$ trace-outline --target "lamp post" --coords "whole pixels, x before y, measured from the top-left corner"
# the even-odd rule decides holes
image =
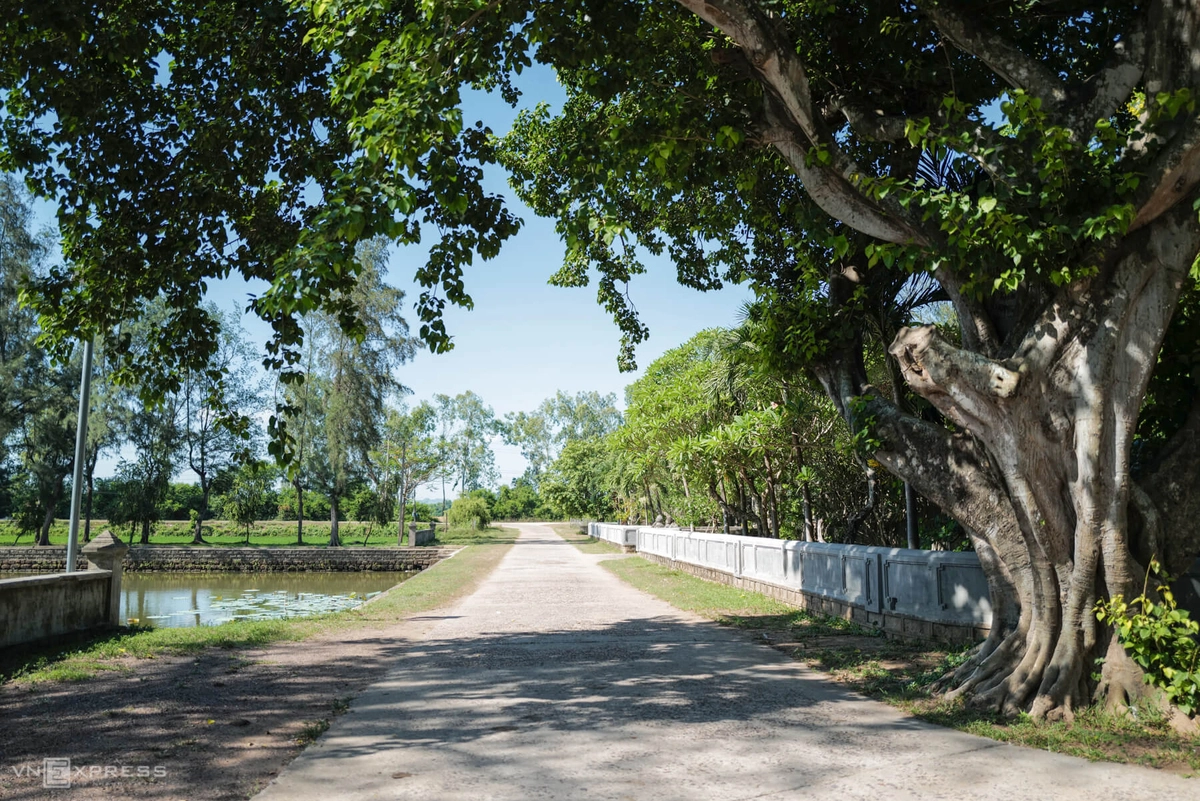
[[[93,339],[89,337],[83,342],[83,359],[79,403],[70,514],[70,519],[66,561],[66,572],[74,572],[76,568],[83,479],[83,467],[85,459],[88,421],[90,409],[90,391],[93,350]]]

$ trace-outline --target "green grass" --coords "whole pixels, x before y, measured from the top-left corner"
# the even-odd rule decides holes
[[[303,639],[318,635],[335,635],[339,632],[382,627],[408,616],[445,606],[473,591],[509,548],[501,530],[483,532],[479,542],[436,564],[356,609],[306,618],[265,621],[234,621],[214,626],[187,628],[122,627],[118,631],[49,647],[7,649],[0,661],[0,680],[27,683],[86,680],[106,671],[131,671],[130,659],[152,659],[162,655],[188,654],[211,648],[236,649],[264,646],[274,642]]]
[[[480,544],[511,544],[515,542],[517,535],[517,530],[490,526],[480,530],[468,526],[456,527],[445,530],[439,526],[433,545],[458,546]]]
[[[396,522],[382,527],[354,521],[340,521],[339,526],[339,538],[344,546],[397,546]],[[250,546],[293,546],[296,542],[296,521],[269,520],[257,522],[251,530]],[[246,546],[245,530],[231,521],[211,520],[205,523],[205,537],[208,546]],[[193,536],[191,523],[187,521],[160,521],[153,529],[150,539],[151,545],[191,545]],[[330,525],[327,520],[304,522],[304,545],[320,547],[328,545]],[[34,538],[27,534],[22,537],[11,521],[0,521],[0,545],[32,545]],[[126,542],[137,543],[140,539],[140,529],[131,534],[129,527],[111,527],[104,520],[93,520],[91,529],[93,536],[107,529]],[[66,545],[69,524],[64,520],[56,520],[50,530],[50,540],[52,545]],[[429,523],[420,523],[421,528],[427,528]]]
[[[1081,757],[1092,760],[1130,763],[1200,774],[1200,739],[1181,736],[1171,730],[1162,711],[1152,707],[1139,709],[1136,717],[1110,714],[1098,708],[1081,710],[1072,723],[1035,721],[1027,716],[1005,719],[932,694],[929,689],[936,680],[966,659],[966,649],[954,650],[923,643],[887,639],[850,621],[807,613],[764,595],[712,582],[635,557],[601,562],[603,566],[630,584],[682,609],[700,614],[724,625],[761,631],[766,641],[798,659],[828,672],[833,679],[864,694],[896,706],[923,720],[1002,741]]]
[[[584,553],[603,554],[622,553],[621,547],[613,543],[588,536],[578,524],[564,523],[551,523],[551,528],[560,536]]]
[[[799,636],[825,636],[831,634],[853,634],[875,636],[875,632],[838,618],[813,615],[764,595],[709,581],[638,558],[603,561],[602,566],[637,588],[656,596],[679,608],[705,616],[722,624],[747,629],[791,629]]]

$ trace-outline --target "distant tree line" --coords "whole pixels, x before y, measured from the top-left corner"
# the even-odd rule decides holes
[[[749,316],[739,329],[708,329],[657,359],[626,391],[626,410],[621,425],[564,438],[560,451],[541,475],[539,484],[544,502],[562,516],[648,524],[697,526],[755,536],[905,546],[911,512],[917,539],[923,546],[951,549],[970,547],[962,529],[923,498],[907,496],[904,484],[878,468],[861,433],[853,436],[840,423],[839,413],[819,387],[775,369],[760,356],[763,333]],[[889,392],[892,379],[881,352],[871,367],[873,383]]]
[[[146,543],[161,520],[191,520],[194,542],[202,542],[208,518],[297,520],[297,542],[304,542],[304,520],[329,519],[329,544],[338,544],[338,522],[349,519],[388,525],[403,517],[429,519],[446,505],[428,506],[414,502],[419,487],[436,485],[455,496],[495,486],[497,475],[491,443],[506,427],[477,394],[443,395],[411,407],[403,401],[408,391],[396,378],[397,368],[413,356],[416,345],[400,312],[405,295],[384,282],[387,249],[380,239],[359,245],[360,274],[354,288],[339,300],[339,315],[318,311],[303,318],[303,361],[272,375],[264,373],[240,323],[240,314],[206,305],[198,322],[215,326],[216,349],[166,393],[146,392],[129,373],[114,375],[114,346],[96,348],[84,473],[84,539],[91,537],[90,520],[101,519]],[[17,178],[0,175],[0,517],[9,518],[33,543],[48,544],[51,523],[68,514],[74,454],[82,348],[52,353],[40,346],[38,319],[21,303],[22,290],[32,278],[48,270],[54,248],[50,233],[33,233],[29,199]],[[165,304],[148,302],[131,309],[112,341],[127,363],[163,347]],[[532,486],[524,484],[487,493],[490,515],[516,517],[546,514]],[[264,424],[287,424],[297,449],[285,471],[264,450]],[[115,475],[96,476],[98,463],[117,457]]]
[[[89,539],[94,518],[148,544],[159,521],[191,521],[194,543],[204,542],[207,520],[295,520],[297,543],[304,543],[304,521],[329,520],[329,544],[339,544],[338,523],[349,519],[387,526],[441,514],[458,498],[471,510],[470,521],[558,518],[572,513],[564,496],[545,493],[543,483],[565,450],[613,433],[623,420],[613,395],[559,392],[534,410],[498,417],[480,396],[470,391],[410,405],[403,399],[411,392],[396,379],[398,368],[413,357],[417,344],[401,314],[404,293],[385,283],[387,251],[381,239],[359,245],[360,274],[354,286],[335,306],[341,313],[313,312],[302,319],[303,348],[299,362],[274,373],[264,372],[240,322],[240,313],[207,304],[198,323],[214,325],[216,349],[166,393],[148,392],[136,382],[136,371],[116,374],[117,355],[133,363],[163,346],[165,303],[147,303],[132,307],[107,348],[97,339],[83,478],[83,538]],[[20,303],[23,286],[51,267],[52,235],[32,232],[30,202],[18,179],[0,175],[0,517],[9,518],[32,543],[47,545],[52,522],[69,514],[82,348],[54,354],[40,346],[38,318]],[[519,447],[529,466],[523,475],[500,487],[492,443],[499,439]],[[265,444],[271,426],[286,427],[295,448],[287,468],[278,468]],[[429,506],[414,500],[421,487],[442,500]],[[117,459],[114,475],[97,476],[98,464]]]

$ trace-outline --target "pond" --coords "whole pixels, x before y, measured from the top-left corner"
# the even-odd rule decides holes
[[[187,627],[218,624],[233,620],[259,620],[306,616],[351,609],[416,574],[412,572],[253,573],[147,573],[125,572],[122,580],[121,619],[159,627]]]

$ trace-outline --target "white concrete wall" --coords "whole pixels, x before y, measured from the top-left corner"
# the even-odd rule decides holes
[[[588,526],[588,532],[591,537],[603,540],[625,547],[634,547],[637,543],[637,527],[603,523],[591,522]]]
[[[791,541],[648,527],[630,527],[596,523],[591,525],[592,536],[625,545],[632,534],[637,551],[840,601],[873,612],[888,612],[940,623],[990,626],[992,614],[986,579],[975,554]]]

